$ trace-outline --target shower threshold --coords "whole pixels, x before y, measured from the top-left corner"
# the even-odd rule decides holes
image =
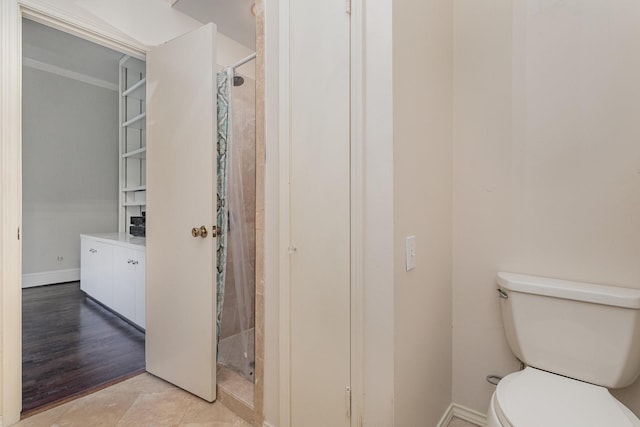
[[[254,330],[252,327],[250,330],[230,336],[220,340],[219,345],[219,349],[217,371],[217,384],[220,391],[231,395],[248,406],[253,408],[254,402],[254,369],[255,365],[254,358],[255,353],[254,346]],[[244,343],[248,344],[245,355]]]

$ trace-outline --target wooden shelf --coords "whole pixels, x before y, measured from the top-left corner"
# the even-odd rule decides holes
[[[123,123],[121,127],[126,127],[138,129],[145,129],[146,123],[146,113],[142,113]]]
[[[122,93],[122,96],[139,100],[145,100],[146,94],[146,78],[143,78]]]
[[[122,158],[146,159],[146,147],[145,147],[138,149],[122,154]]]
[[[144,185],[140,186],[138,186],[132,187],[124,188],[120,191],[127,192],[133,192],[142,191],[146,191],[146,186]]]

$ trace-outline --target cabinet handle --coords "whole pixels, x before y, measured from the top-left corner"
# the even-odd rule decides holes
[[[128,259],[127,263],[128,261],[128,264],[130,264],[134,261],[132,259]]]
[[[138,261],[136,260],[131,260],[133,265],[138,265]]]
[[[93,248],[91,248],[90,247],[89,252],[93,253],[97,253],[97,250]]]

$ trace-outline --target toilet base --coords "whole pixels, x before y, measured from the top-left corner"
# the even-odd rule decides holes
[[[487,415],[487,422],[486,426],[489,427],[504,427],[499,420],[495,408],[495,391],[491,398],[489,407]]]

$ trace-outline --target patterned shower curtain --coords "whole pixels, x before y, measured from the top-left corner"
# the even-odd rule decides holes
[[[217,270],[216,279],[217,297],[216,318],[217,340],[220,340],[220,327],[224,297],[226,272],[228,219],[229,212],[227,201],[227,195],[228,145],[231,129],[229,112],[231,87],[233,83],[232,70],[225,70],[217,75],[217,225],[219,232],[217,239]]]

